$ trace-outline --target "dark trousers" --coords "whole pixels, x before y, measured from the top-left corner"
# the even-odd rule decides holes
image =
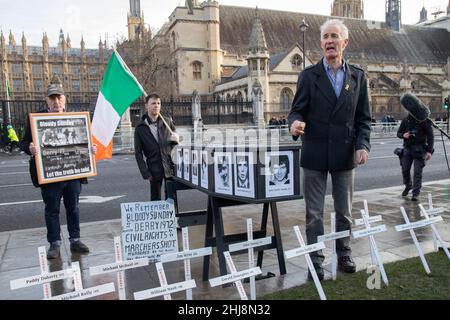
[[[323,223],[325,196],[326,192],[328,172],[312,170],[303,168],[303,186],[306,211],[306,227],[307,243],[312,244],[317,242],[317,237],[324,234],[324,227]],[[351,230],[352,216],[351,217],[354,182],[354,170],[348,170],[344,171],[338,171],[330,172],[332,183],[332,193],[336,215],[336,232]],[[350,237],[337,239],[336,244],[338,257],[351,256]],[[324,257],[322,250],[310,253],[312,262],[322,264]]]
[[[403,180],[405,187],[412,189],[412,194],[417,196],[420,192],[422,184],[422,175],[423,169],[425,165],[425,161],[423,157],[419,158],[413,158],[410,148],[405,148],[401,161]],[[411,176],[410,171],[413,164],[414,164],[413,181],[411,181]]]
[[[62,197],[66,212],[67,226],[70,240],[80,238],[79,211],[78,205],[79,203],[79,196],[81,192],[81,184],[80,180],[69,180],[71,181],[57,182],[41,186],[41,192],[45,207],[45,218],[47,229],[47,239],[49,243],[61,241],[60,231],[60,219],[59,221],[61,199]]]
[[[150,184],[150,193],[151,201],[160,201],[162,198],[162,184],[164,179],[164,181],[165,199],[169,198],[173,199],[175,195],[175,191],[173,188],[169,188],[168,189],[167,184],[170,180],[172,183],[173,179],[171,178],[166,178],[161,180],[151,181]]]

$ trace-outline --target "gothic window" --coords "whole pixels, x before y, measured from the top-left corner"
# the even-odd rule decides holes
[[[13,82],[13,91],[23,91],[23,80],[21,79],[14,79]]]
[[[90,92],[97,92],[99,90],[97,81],[90,81],[89,88]]]
[[[250,64],[251,68],[251,71],[257,71],[257,61],[255,60],[251,60]]]
[[[280,110],[289,110],[291,107],[293,97],[293,93],[291,89],[287,88],[285,88],[281,91],[280,98]]]
[[[242,94],[241,91],[238,91],[237,95],[236,96],[236,100],[240,102],[244,101],[243,100]]]
[[[32,64],[32,74],[35,76],[41,76],[43,72],[42,65],[38,64]]]
[[[176,39],[175,32],[172,32],[171,36],[172,40],[173,51],[174,50],[176,49]]]
[[[42,92],[42,80],[36,79],[33,81],[34,87],[34,91],[37,92]]]
[[[17,76],[21,76],[23,71],[22,66],[23,65],[19,64],[15,63],[16,64],[12,64],[12,71],[13,75]]]
[[[303,60],[301,56],[299,54],[295,54],[292,58],[291,60],[292,68],[295,70],[297,70],[301,68]]]
[[[89,69],[89,75],[96,75],[97,73],[97,67],[95,66],[90,66]]]
[[[59,65],[53,65],[52,68],[52,73],[58,75],[62,74],[61,73],[61,66]]]
[[[72,65],[71,67],[71,71],[72,75],[78,76],[80,73],[80,67],[77,65]]]
[[[202,74],[201,76],[202,70],[202,63],[198,61],[194,61],[192,64],[193,70],[193,76],[194,80],[201,80],[202,78]]]
[[[78,80],[73,80],[72,83],[72,91],[75,92],[79,92],[80,90],[80,81]]]

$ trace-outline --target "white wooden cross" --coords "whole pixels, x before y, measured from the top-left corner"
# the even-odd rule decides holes
[[[10,282],[10,286],[11,290],[14,290],[22,288],[29,287],[42,284],[43,286],[44,299],[48,299],[52,296],[50,283],[54,281],[61,280],[74,277],[73,268],[70,268],[50,273],[46,256],[46,249],[44,245],[38,248],[39,263],[40,265],[41,274],[23,278],[12,280]]]
[[[318,236],[317,241],[320,242],[332,241],[332,254],[331,258],[332,266],[332,276],[333,280],[336,280],[337,272],[337,259],[336,240],[342,238],[349,237],[350,235],[350,231],[348,230],[343,231],[339,232],[336,232],[336,216],[335,212],[331,212],[331,231],[329,234],[325,234],[321,236]]]
[[[436,208],[433,206],[432,197],[431,193],[428,193],[428,202],[429,208],[427,211],[428,215],[431,217],[440,213],[442,213],[446,210],[443,208]],[[437,252],[439,248],[439,243],[435,236],[434,232],[432,232],[432,236],[434,248],[434,251]],[[423,218],[425,216],[421,210],[420,214]]]
[[[195,280],[190,280],[172,284],[168,284],[164,270],[163,265],[160,261],[155,264],[157,270],[158,276],[161,286],[156,288],[144,290],[143,291],[135,292],[134,295],[135,300],[142,300],[156,297],[160,296],[164,296],[164,300],[171,300],[171,294],[177,292],[195,288],[196,286]]]
[[[409,230],[411,236],[413,240],[417,250],[422,263],[427,274],[430,274],[431,272],[419,243],[415,233],[413,229],[427,226],[442,220],[441,216],[434,217],[429,219],[421,220],[411,223],[405,210],[404,207],[400,207],[401,212],[406,223],[406,224],[399,225],[395,226],[396,231],[398,232],[402,231]]]
[[[435,224],[431,224],[432,232],[435,236],[436,238],[439,242],[447,256],[450,260],[450,254],[448,249],[438,231],[434,225]],[[425,217],[426,219],[430,219],[429,215],[425,209],[422,204],[419,204],[421,211]]]
[[[285,251],[285,256],[288,260],[295,257],[304,255],[306,259],[308,266],[309,270],[311,274],[317,290],[322,301],[327,299],[325,295],[319,279],[315,270],[313,263],[309,254],[311,252],[317,251],[325,248],[324,242],[318,242],[313,244],[307,245],[305,243],[298,226],[293,226],[294,230],[296,234],[300,247],[298,248]]]
[[[238,272],[230,255],[229,250],[223,253],[226,260],[227,265],[231,272],[230,274],[210,279],[209,281],[212,288],[217,286],[234,282],[240,296],[241,300],[248,300],[248,297],[246,293],[241,280],[247,278],[253,277],[257,275],[262,273],[260,268],[256,267],[245,270]]]
[[[229,252],[233,252],[242,250],[248,248],[249,264],[249,269],[255,267],[254,258],[254,248],[270,244],[272,243],[272,239],[269,235],[269,237],[253,240],[253,234],[252,219],[246,219],[247,229],[247,241],[245,242],[237,243],[229,245]],[[256,300],[256,287],[255,278],[253,275],[250,279],[250,296],[251,300]]]
[[[74,284],[75,291],[45,299],[46,300],[82,300],[113,292],[115,291],[115,286],[113,282],[97,286],[84,289],[82,284],[81,273],[79,262],[72,262],[71,266],[73,270]]]
[[[212,254],[212,247],[201,248],[193,250],[190,250],[189,242],[189,238],[188,227],[182,228],[182,233],[183,251],[181,252],[163,254],[159,257],[162,263],[184,260],[185,280],[187,281],[191,280],[191,266],[190,259],[195,258],[206,256]],[[192,289],[186,289],[186,300],[193,300]]]
[[[368,205],[366,200],[364,200],[364,209],[360,210],[364,223],[365,229],[360,230],[356,231],[352,231],[352,234],[355,239],[368,236],[371,250],[372,260],[372,264],[378,264],[383,281],[388,286],[388,279],[382,262],[381,257],[378,251],[376,243],[373,235],[377,233],[386,232],[386,225],[379,225],[375,227],[371,227],[369,221],[369,216]]]
[[[117,280],[118,286],[119,300],[126,300],[125,284],[124,277],[124,270],[147,266],[149,262],[148,258],[136,259],[135,260],[123,261],[123,258],[121,242],[121,237],[114,237],[115,263],[112,263],[98,266],[90,267],[89,270],[91,276],[103,274],[113,272],[117,272]]]

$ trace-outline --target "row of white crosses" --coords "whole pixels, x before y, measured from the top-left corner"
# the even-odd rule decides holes
[[[46,257],[46,248],[44,246],[38,248],[38,254],[41,273],[33,276],[12,280],[10,282],[10,288],[12,290],[39,285],[43,285],[44,300],[82,300],[94,297],[113,292],[116,290],[113,282],[97,286],[84,289],[82,284],[81,273],[79,262],[73,262],[69,268],[54,272],[49,272],[48,263]],[[50,283],[55,281],[62,280],[67,280],[69,279],[73,279],[73,283],[74,291],[56,296],[52,296]]]
[[[442,217],[436,214],[444,212],[444,208],[433,208],[432,199],[431,194],[428,194],[429,211],[425,209],[422,204],[419,204],[421,215],[424,219],[411,223],[404,208],[405,207],[400,207],[401,212],[406,224],[394,226],[397,232],[405,231],[409,231],[410,234],[413,240],[423,266],[427,274],[430,274],[431,272],[422,250],[415,234],[414,229],[419,228],[430,226],[432,230],[433,244],[436,252],[438,249],[437,241],[443,249],[449,259],[450,259],[450,254],[448,249],[439,233],[434,224],[443,221]]]
[[[335,213],[331,213],[331,232],[318,237],[317,243],[307,245],[306,246],[298,226],[294,226],[294,231],[301,247],[285,251],[285,257],[289,259],[300,256],[305,256],[308,266],[310,272],[319,295],[322,300],[326,300],[326,298],[311,259],[309,253],[326,248],[323,242],[332,241],[332,256],[331,254],[332,276],[333,280],[336,280],[337,266],[336,240],[342,238],[349,236],[349,230],[336,232],[336,217]],[[408,218],[405,210],[402,206],[400,209],[405,220],[406,224],[395,226],[397,232],[408,230],[410,233],[425,269],[429,275],[430,271],[414,231],[415,228],[431,226],[434,246],[437,251],[437,241],[445,252],[450,260],[450,253],[440,235],[434,224],[443,221],[442,216],[434,216],[444,211],[444,208],[433,208],[431,194],[428,195],[429,203],[429,210],[426,210],[420,203],[421,214],[425,219],[411,223]],[[369,216],[368,203],[364,199],[364,207],[361,211],[362,219],[355,219],[355,225],[358,226],[364,225],[364,229],[352,231],[352,236],[355,238],[369,237],[370,251],[371,253],[372,265],[378,265],[383,281],[388,286],[388,280],[379,251],[374,238],[374,234],[385,232],[387,227],[384,224],[373,227],[369,224],[382,221],[381,215],[373,216]]]
[[[39,247],[38,251],[41,274],[10,281],[11,290],[43,284],[44,299],[63,300],[81,300],[116,291],[113,282],[91,288],[83,289],[79,262],[73,262],[70,268],[50,273],[48,266],[45,247]],[[191,270],[190,259],[212,255],[212,247],[190,250],[188,228],[182,228],[183,251],[175,253],[163,254],[160,262],[155,263],[161,287],[135,292],[134,299],[139,300],[163,296],[165,300],[170,300],[172,293],[186,291],[186,300],[192,300],[192,289],[196,287],[195,280],[191,280]],[[250,285],[251,299],[256,300],[256,293],[255,276],[262,273],[260,267],[255,267],[254,258],[254,248],[270,244],[271,237],[253,240],[253,233],[252,220],[247,218],[247,241],[230,245],[228,251],[224,253],[227,265],[232,273],[209,280],[212,287],[230,283],[234,283],[242,300],[249,300],[242,283],[243,279],[250,278]],[[336,281],[337,267],[336,240],[349,236],[349,230],[336,232],[336,224],[335,213],[331,213],[331,232],[318,237],[318,243],[306,245],[304,241],[298,226],[294,226],[294,231],[301,247],[286,251],[284,256],[288,259],[304,255],[321,300],[327,300],[310,257],[309,253],[326,248],[324,241],[332,241],[332,278]],[[450,260],[450,254],[442,238],[433,224],[442,221],[442,217],[435,215],[444,211],[440,208],[433,208],[431,194],[429,194],[429,211],[420,204],[421,214],[425,219],[411,223],[404,208],[400,208],[406,224],[395,226],[397,232],[409,230],[425,270],[429,275],[430,271],[414,231],[415,228],[431,226],[436,251],[438,241]],[[90,268],[90,276],[113,272],[117,272],[118,291],[120,300],[126,300],[125,290],[124,271],[130,269],[146,266],[150,263],[147,258],[123,261],[120,237],[114,237],[115,262]],[[355,219],[355,226],[364,225],[365,229],[351,232],[354,238],[369,237],[372,263],[378,265],[384,282],[388,286],[388,280],[373,234],[386,231],[386,226],[382,224],[371,228],[370,223],[378,222],[382,220],[381,216],[369,216],[368,204],[364,199],[364,208],[361,212],[362,219]],[[185,281],[168,285],[164,270],[163,263],[184,260]],[[75,291],[52,297],[50,282],[73,278]],[[240,251],[248,248],[249,264],[249,269],[238,272],[231,257],[230,252]]]
[[[247,241],[229,245],[229,250],[223,253],[228,267],[232,273],[209,280],[211,287],[214,287],[230,283],[234,283],[242,300],[249,300],[243,285],[242,280],[250,277],[250,288],[251,300],[256,300],[256,289],[255,276],[262,273],[260,267],[255,267],[254,258],[254,249],[263,246],[270,244],[272,241],[271,237],[267,237],[254,240],[253,237],[253,227],[251,218],[246,220],[247,230]],[[248,269],[238,272],[232,259],[230,252],[234,252],[243,250],[248,248]]]

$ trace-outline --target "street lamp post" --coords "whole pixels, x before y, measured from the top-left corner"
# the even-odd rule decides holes
[[[303,52],[303,71],[305,68],[305,33],[306,31],[309,27],[309,25],[305,23],[305,19],[303,17],[302,22],[299,27],[301,32],[302,32],[303,36],[302,48]]]

